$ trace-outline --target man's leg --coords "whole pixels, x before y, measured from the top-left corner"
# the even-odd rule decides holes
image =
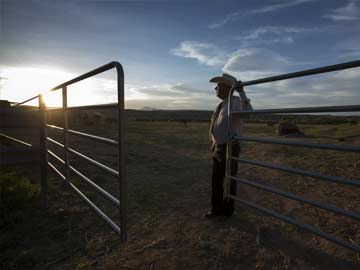
[[[218,159],[214,157],[213,160],[212,181],[212,205],[211,212],[216,215],[220,215],[222,210],[223,196],[223,179],[222,172],[221,163]]]

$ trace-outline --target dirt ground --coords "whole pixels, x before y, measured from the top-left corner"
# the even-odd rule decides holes
[[[128,241],[121,244],[118,236],[94,213],[54,174],[50,173],[50,203],[48,211],[43,211],[38,203],[32,205],[26,222],[0,229],[0,269],[302,269],[357,269],[360,265],[360,255],[294,227],[261,214],[238,203],[234,217],[208,220],[203,216],[209,209],[210,197],[211,158],[208,148],[207,123],[157,122],[128,122],[128,164],[127,168],[128,188]],[[355,179],[360,178],[360,157],[358,153],[345,153],[328,150],[320,150],[256,143],[243,143],[241,157]],[[356,188],[240,163],[238,176],[286,190],[290,192],[356,212],[360,212],[360,199]],[[359,222],[243,185],[238,185],[238,193],[240,197],[277,211],[295,219],[301,220],[350,242],[360,245],[360,227]],[[360,145],[360,126],[340,125],[300,125],[306,136],[301,138],[286,138],[292,140]],[[116,148],[71,136],[70,143],[73,148],[116,169]],[[71,155],[71,164],[114,195],[118,196],[116,179]],[[89,187],[74,176],[72,181],[114,219],[119,220],[118,210],[103,199]],[[72,127],[78,130],[110,138],[117,138],[116,131],[111,123],[104,123],[100,126],[90,126]],[[248,135],[275,137],[275,127],[258,124],[248,124],[246,131]],[[62,142],[62,134],[57,131],[50,131],[48,135]],[[62,156],[59,148],[51,144],[50,149]],[[36,168],[31,168],[32,179],[36,180]],[[29,174],[29,168],[16,168]],[[345,142],[337,142],[339,137],[345,138]],[[60,169],[59,163],[53,162]]]

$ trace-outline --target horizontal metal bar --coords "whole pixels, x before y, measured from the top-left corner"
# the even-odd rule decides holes
[[[15,138],[4,134],[2,133],[0,133],[0,137],[3,137],[17,143],[28,147],[32,147],[32,145],[28,143]]]
[[[345,106],[332,106],[314,107],[310,107],[290,108],[268,109],[255,110],[249,111],[232,111],[231,114],[235,116],[238,115],[260,114],[273,113],[310,113],[331,112],[355,112],[360,111],[360,105],[347,105]]]
[[[255,137],[237,136],[233,136],[232,139],[240,140],[245,141],[251,141],[256,142],[267,143],[285,145],[314,148],[321,149],[325,149],[341,151],[350,152],[360,152],[360,146],[344,145],[322,144],[316,143],[312,143],[284,140],[274,139]]]
[[[242,86],[240,85],[245,86],[254,85],[282,80],[301,77],[305,76],[318,74],[347,69],[358,67],[360,67],[360,60],[356,60],[356,61],[347,62],[338,64],[311,69],[295,72],[280,75],[276,76],[268,77],[260,79],[253,80],[245,82],[238,82],[237,85]]]
[[[62,179],[63,180],[80,196],[81,200],[82,199],[102,218],[105,222],[109,224],[112,229],[117,233],[120,234],[120,230],[119,226],[115,223],[101,210],[87,197],[72,183],[68,181],[65,180],[65,176],[52,164],[49,161],[48,164]]]
[[[121,65],[118,62],[114,61],[109,63],[95,69],[79,76],[55,87],[42,94],[43,95],[44,95],[50,92],[58,90],[70,85],[98,74],[104,72],[113,68],[122,69]],[[39,95],[36,96],[22,102],[18,103],[12,107],[16,107],[39,97]]]
[[[84,137],[95,140],[101,142],[106,143],[112,145],[118,145],[118,141],[102,137],[89,134],[73,130],[68,130],[68,133],[75,135]]]
[[[97,191],[107,199],[117,206],[120,206],[120,204],[119,200],[99,186],[72,166],[69,165],[69,169],[79,176],[80,177],[87,183],[97,190]],[[48,150],[48,153],[55,158],[61,163],[64,165],[65,163],[66,162],[54,153],[52,151]]]
[[[80,177],[86,182],[94,188],[102,195],[116,206],[120,206],[120,201],[117,199],[112,195],[99,186],[91,180],[76,169],[73,166],[69,165],[69,169],[79,176]]]
[[[244,205],[249,207],[260,211],[263,213],[283,221],[296,226],[306,231],[328,240],[349,249],[358,252],[360,252],[360,246],[356,245],[355,245],[337,237],[328,234],[319,229],[309,225],[280,214],[274,211],[244,200],[232,195],[228,195],[228,197],[233,199],[243,204]]]
[[[250,181],[246,179],[242,179],[230,176],[228,178],[236,181],[240,183],[255,187],[284,197],[304,203],[323,209],[330,211],[334,213],[338,214],[358,220],[360,220],[360,213],[344,210],[332,205],[323,204],[303,197],[296,195],[292,193],[288,192],[269,186],[265,185],[252,181]]]
[[[88,78],[93,76],[111,69],[121,65],[117,62],[115,60],[104,65],[92,70],[77,77],[61,84],[49,90],[49,92],[52,91],[54,91],[70,85]]]
[[[109,173],[115,176],[119,176],[119,173],[115,170],[93,159],[71,148],[68,149],[69,152],[74,154],[79,157],[84,159],[91,163],[97,167],[104,170]],[[63,148],[64,146],[64,145],[48,137],[47,136],[47,140]]]
[[[59,161],[60,163],[65,164],[65,161],[58,156],[53,152],[51,150],[47,150],[48,153],[53,157]]]
[[[93,135],[86,133],[81,132],[69,129],[67,132],[71,134],[80,136],[84,137],[98,141],[113,145],[118,145],[118,141],[102,137]],[[63,131],[64,129],[61,127],[60,127],[53,125],[47,125],[47,127],[52,128]]]
[[[68,149],[69,152],[74,154],[79,157],[88,161],[97,167],[104,170],[105,171],[115,176],[119,176],[119,172],[97,161],[71,148]]]
[[[48,141],[57,145],[60,147],[64,148],[64,145],[49,137],[46,137],[47,141]]]
[[[285,171],[291,173],[298,174],[302,175],[316,178],[341,184],[351,185],[353,186],[360,187],[360,179],[353,179],[355,180],[349,179],[324,174],[313,172],[312,172],[301,169],[289,168],[291,167],[277,165],[269,163],[261,162],[240,158],[232,157],[233,160],[236,160],[240,162],[263,167],[280,170]]]
[[[33,100],[37,98],[39,98],[40,95],[37,95],[33,97],[19,103],[17,103],[14,105],[11,106],[13,107],[17,107],[28,102]]]
[[[50,162],[48,162],[48,164],[53,170],[61,179],[65,181],[66,179],[64,175]]]
[[[58,126],[46,124],[46,127],[54,129],[63,131],[63,128]]]
[[[118,106],[118,103],[106,103],[108,104],[103,104],[89,105],[79,106],[67,107],[67,110],[79,110],[96,109],[100,109],[113,108]],[[61,111],[64,109],[62,108],[56,108],[52,109],[47,109],[47,111]]]

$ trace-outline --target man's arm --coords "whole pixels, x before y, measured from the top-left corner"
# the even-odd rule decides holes
[[[250,102],[250,99],[247,97],[245,92],[243,86],[239,86],[241,87],[237,87],[236,90],[239,94],[240,98],[240,110],[242,111],[246,111],[253,110],[253,108]]]

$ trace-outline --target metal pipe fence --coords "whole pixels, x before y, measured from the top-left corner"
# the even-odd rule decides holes
[[[102,66],[59,85],[42,94],[38,95],[12,106],[14,109],[35,99],[39,99],[40,131],[40,157],[41,179],[41,194],[45,208],[47,206],[48,196],[48,166],[101,218],[117,233],[119,234],[122,241],[127,241],[127,194],[126,171],[125,148],[125,137],[126,133],[125,128],[124,97],[124,72],[121,64],[115,61]],[[104,72],[112,69],[116,69],[117,75],[117,103],[68,107],[68,86]],[[70,129],[68,123],[68,111],[75,109],[88,109],[109,108],[117,107],[118,123],[117,127],[118,133],[118,141]],[[113,169],[81,153],[70,147],[69,134],[78,136],[99,142],[116,146],[118,155],[117,160],[118,166],[118,170]],[[86,161],[117,178],[119,185],[119,199],[118,199],[70,164],[69,154],[72,154],[81,159]],[[72,174],[77,175],[83,181],[93,188],[97,192],[119,209],[120,217],[119,226],[115,221],[109,217],[94,203],[82,192],[76,187],[72,181]],[[44,95],[58,90],[62,90],[62,108],[54,109],[47,109],[44,100]],[[56,126],[47,124],[47,112],[57,110],[62,111],[63,115],[63,127]],[[63,133],[64,144],[57,141],[47,135],[47,128],[57,130]],[[61,158],[52,151],[48,149],[48,143],[54,144],[64,150],[64,159]],[[64,174],[52,163],[48,161],[48,156],[53,157],[64,169]],[[0,135],[6,136],[4,133]],[[24,144],[28,143],[20,142]]]
[[[311,107],[271,109],[251,110],[246,111],[240,110],[232,110],[231,101],[235,91],[244,86],[254,85],[318,74],[334,71],[338,71],[358,67],[360,67],[360,60],[350,62],[291,73],[244,82],[240,81],[233,85],[229,93],[228,112],[227,159],[226,166],[227,166],[225,178],[225,198],[229,198],[237,201],[243,205],[256,210],[264,214],[296,226],[308,232],[340,245],[353,251],[360,252],[360,246],[326,233],[319,229],[310,225],[294,219],[239,197],[230,193],[230,182],[234,181],[299,202],[313,206],[340,215],[359,221],[360,217],[360,213],[339,208],[335,206],[319,202],[267,185],[259,183],[256,179],[246,179],[232,176],[230,171],[231,161],[235,160],[240,163],[253,165],[291,173],[320,179],[325,181],[334,182],[339,184],[350,185],[355,188],[360,187],[360,179],[351,179],[318,173],[302,169],[287,167],[265,162],[261,162],[232,156],[231,146],[234,141],[248,141],[258,143],[263,143],[299,147],[357,153],[360,153],[360,147],[355,145],[310,143],[308,142],[277,139],[249,136],[235,136],[231,134],[233,118],[239,118],[250,115],[261,114],[308,113],[339,112],[360,112],[360,105]]]

